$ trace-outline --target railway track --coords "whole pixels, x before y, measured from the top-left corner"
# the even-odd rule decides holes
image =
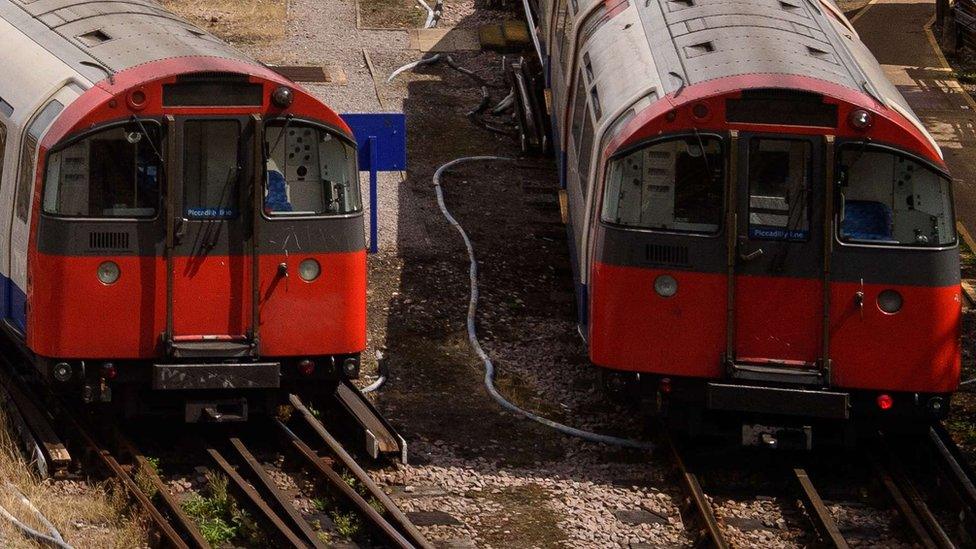
[[[271,542],[278,547],[320,548],[329,546],[293,504],[291,496],[277,486],[249,440],[248,433],[255,433],[266,453],[269,440],[273,451],[293,456],[321,492],[330,496],[329,500],[358,516],[368,537],[378,545],[403,548],[430,548],[430,544],[411,522],[301,399],[292,395],[289,400],[294,412],[288,420],[269,419],[267,423],[250,425],[243,435],[231,430],[215,429],[200,440],[201,453],[210,459],[206,466],[225,475],[237,503],[259,523]],[[158,546],[186,549],[211,547],[194,520],[189,517],[140,447],[116,427],[96,428],[81,415],[58,400],[45,400],[51,413],[22,413],[26,431],[46,434],[47,438],[25,445],[37,459],[45,459],[43,467],[57,474],[65,474],[67,450],[55,454],[58,460],[46,460],[47,448],[64,448],[59,440],[51,441],[51,423],[62,425],[74,457],[90,467],[100,468],[123,487],[134,504],[148,521]],[[30,387],[5,373],[0,373],[1,393],[11,402],[40,401]],[[367,438],[372,448],[381,447],[384,436],[369,431]]]
[[[897,437],[881,434],[878,439],[856,454],[867,464],[863,487],[879,493],[892,509],[896,511],[907,542],[930,549],[952,549],[976,546],[976,479],[944,429],[934,425],[924,436]],[[686,529],[696,546],[723,549],[734,546],[706,491],[701,477],[688,463],[687,451],[665,433],[665,439],[685,497],[681,512]],[[811,472],[801,458],[797,464],[785,468],[777,478],[802,504],[804,514],[809,521],[810,534],[815,536],[818,545],[840,548],[846,548],[854,545],[835,519],[821,492],[819,481],[829,481],[829,471]],[[784,454],[784,460],[792,459]]]

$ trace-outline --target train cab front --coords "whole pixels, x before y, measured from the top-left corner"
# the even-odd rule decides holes
[[[213,70],[185,72],[186,60],[158,62],[121,73],[93,88],[65,113],[66,120],[42,146],[42,173],[33,207],[28,280],[28,304],[23,323],[27,344],[42,371],[54,386],[78,392],[88,402],[118,402],[129,415],[156,414],[181,415],[188,421],[229,421],[272,410],[287,393],[330,389],[342,378],[358,376],[360,353],[365,346],[365,246],[356,147],[349,129],[335,113],[281,77],[261,67],[226,60],[201,59],[192,65]]]
[[[691,86],[680,98],[648,108],[614,139],[602,163],[604,175],[589,246],[587,335],[592,361],[605,369],[610,388],[647,399],[675,423],[695,430],[719,426],[748,444],[808,446],[838,433],[847,437],[860,430],[916,428],[947,415],[950,395],[957,387],[960,365],[959,327],[961,310],[958,253],[950,181],[936,145],[907,110],[882,105],[867,95],[810,80],[803,88],[770,81],[768,87],[735,89],[735,81],[700,91]]]

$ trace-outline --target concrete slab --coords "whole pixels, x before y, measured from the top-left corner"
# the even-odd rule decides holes
[[[466,51],[477,51],[481,49],[478,33],[476,29],[449,28],[413,29],[408,30],[410,49],[418,50],[422,52],[443,52]]]

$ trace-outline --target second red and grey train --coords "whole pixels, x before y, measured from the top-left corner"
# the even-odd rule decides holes
[[[2,325],[4,333],[27,352],[39,372],[57,387],[74,390],[89,402],[124,401],[127,413],[171,412],[192,421],[242,419],[255,410],[271,408],[284,391],[329,385],[325,380],[357,375],[365,338],[366,257],[356,147],[350,128],[328,107],[286,79],[149,0],[113,2],[0,0],[0,173],[0,271],[2,275]]]
[[[581,327],[593,363],[606,371],[611,387],[658,397],[673,418],[742,422],[745,442],[776,441],[777,434],[797,433],[809,444],[812,424],[847,425],[879,419],[910,423],[944,416],[960,375],[960,279],[951,185],[940,150],[849,23],[830,0],[761,0],[746,3],[717,0],[542,0],[533,5],[562,184],[566,194]]]

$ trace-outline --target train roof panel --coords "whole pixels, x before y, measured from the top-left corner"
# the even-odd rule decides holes
[[[842,38],[820,5],[804,0],[763,0],[741,1],[717,0],[650,0],[640,11],[650,46],[656,58],[670,60],[665,69],[672,78],[662,78],[671,93],[682,86],[730,76],[767,73],[809,76],[861,91],[867,78],[857,65]]]
[[[96,81],[106,77],[106,72],[96,67],[100,65],[111,72],[119,72],[138,65],[167,58],[195,56],[208,56],[239,60],[252,64],[256,62],[199,28],[180,19],[152,0],[101,1],[81,0],[0,0],[0,11],[5,3],[9,8],[0,12],[7,19],[10,3],[23,11],[29,21],[25,21],[23,15],[13,24],[24,27],[25,32],[54,54],[73,66],[81,73]]]

